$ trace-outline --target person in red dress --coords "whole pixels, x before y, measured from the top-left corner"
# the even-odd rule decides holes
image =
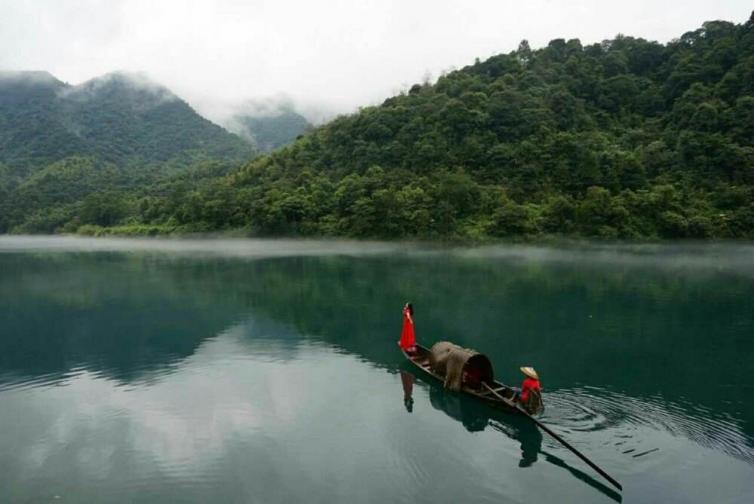
[[[416,342],[415,338],[413,314],[413,307],[411,303],[406,303],[403,308],[403,325],[400,339],[398,343],[401,349],[402,349],[409,353],[415,352],[416,348],[415,349]]]
[[[541,408],[541,386],[537,372],[531,367],[526,366],[519,368],[526,377],[523,382],[521,387],[521,391],[518,397],[519,402],[528,410],[532,412]],[[533,404],[533,399],[536,399],[536,404]]]

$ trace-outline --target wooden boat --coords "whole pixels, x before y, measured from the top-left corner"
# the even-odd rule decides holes
[[[475,359],[471,369],[485,368],[478,387],[471,387],[462,382],[460,391],[466,393],[492,405],[498,407],[507,412],[524,415],[590,466],[617,488],[622,491],[622,485],[584,455],[547,426],[527,412],[527,411],[512,400],[518,389],[508,386],[494,379],[494,375],[491,364],[486,356],[470,350],[463,349],[447,342],[442,342],[435,345],[449,345],[467,354],[461,368],[465,371],[467,365]],[[401,348],[401,350],[406,358],[425,373],[445,384],[447,378],[434,371],[430,364],[430,349],[417,344],[415,352],[410,354]],[[448,383],[457,385],[459,377],[456,373]],[[455,366],[454,371],[459,369]]]
[[[486,383],[491,389],[485,387],[473,388],[464,384],[461,388],[461,391],[502,409],[510,413],[521,414],[521,411],[510,403],[500,399],[493,394],[490,389],[495,391],[498,394],[506,399],[511,400],[518,389],[504,384],[496,380],[492,380],[492,383]],[[402,349],[401,350],[404,355],[409,361],[428,375],[444,383],[445,377],[434,372],[431,367],[429,358],[431,350],[417,343],[415,352],[411,354]]]

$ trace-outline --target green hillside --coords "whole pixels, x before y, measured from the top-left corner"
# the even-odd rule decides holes
[[[173,175],[221,163],[226,173],[232,165],[251,158],[254,150],[250,144],[200,116],[187,104],[165,88],[136,75],[114,73],[74,86],[65,84],[46,72],[0,72],[0,232],[52,232],[67,224],[74,231],[87,196],[102,194],[120,210],[97,222],[113,224],[130,212],[123,195],[138,188],[150,187]]]
[[[1,72],[0,77],[0,163],[27,173],[47,164],[74,155],[93,157],[104,162],[161,165],[168,162],[188,164],[202,159],[247,160],[253,151],[248,143],[198,115],[191,107],[168,90],[137,75],[114,73],[74,86],[67,85],[45,72]]]
[[[63,125],[62,108],[58,95],[69,87],[46,72],[0,72],[0,163],[12,166],[18,169],[31,168],[41,163],[52,161],[86,150],[85,141],[68,129]]]
[[[405,93],[319,128],[290,146],[254,162],[186,198],[174,214],[161,214],[158,221],[202,228],[248,227],[261,234],[317,234],[368,237],[472,237],[556,234],[626,238],[663,237],[754,237],[754,18],[741,25],[714,20],[666,45],[625,36],[584,47],[578,40],[552,40],[545,49],[533,50],[523,41],[517,51],[492,57],[441,77],[435,85],[417,84]]]
[[[555,39],[542,49],[532,49],[524,40],[515,52],[501,54],[440,77],[435,84],[416,84],[404,93],[315,129],[290,145],[221,176],[211,175],[122,194],[124,213],[113,221],[133,229],[206,231],[241,228],[262,235],[330,235],[364,237],[475,238],[533,236],[547,234],[617,238],[754,238],[754,17],[741,25],[713,20],[665,45],[624,35],[586,47],[578,40]],[[112,225],[113,219],[81,219],[77,213],[63,228],[70,229],[79,224]]]

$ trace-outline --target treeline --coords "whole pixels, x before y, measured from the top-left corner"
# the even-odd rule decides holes
[[[177,160],[159,165],[106,163],[91,157],[72,156],[39,168],[31,175],[23,178],[13,175],[14,171],[0,163],[0,233],[67,233],[84,232],[90,228],[110,227],[143,220],[140,208],[151,198],[165,199],[182,197],[189,189],[206,184],[208,180],[218,180],[238,166],[234,163],[226,161],[202,161],[187,167],[183,161]],[[154,226],[136,226],[131,228],[134,233],[158,232]]]
[[[475,238],[554,234],[624,238],[754,238],[754,16],[742,25],[713,20],[665,45],[625,36],[584,47],[579,40],[554,39],[544,48],[532,50],[524,40],[517,49],[440,77],[435,84],[421,83],[377,106],[334,120],[299,139],[293,144],[220,177],[202,177],[193,184],[167,181],[150,188],[120,194],[125,211],[115,224],[154,232],[241,229],[260,235],[329,235],[398,238],[468,237]],[[67,225],[111,226],[114,221],[76,215]]]

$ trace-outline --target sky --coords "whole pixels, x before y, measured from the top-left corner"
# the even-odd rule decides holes
[[[289,100],[311,120],[318,121],[376,103],[428,78],[434,80],[442,73],[497,54],[513,51],[524,38],[536,49],[554,38],[578,38],[585,44],[612,38],[618,33],[666,42],[698,27],[706,20],[720,19],[741,23],[748,19],[754,6],[750,0],[621,0],[373,0],[214,0],[210,1],[132,0],[0,0],[0,70],[45,70],[73,85],[112,71],[142,72],[171,89],[204,115],[218,122],[244,101]]]

